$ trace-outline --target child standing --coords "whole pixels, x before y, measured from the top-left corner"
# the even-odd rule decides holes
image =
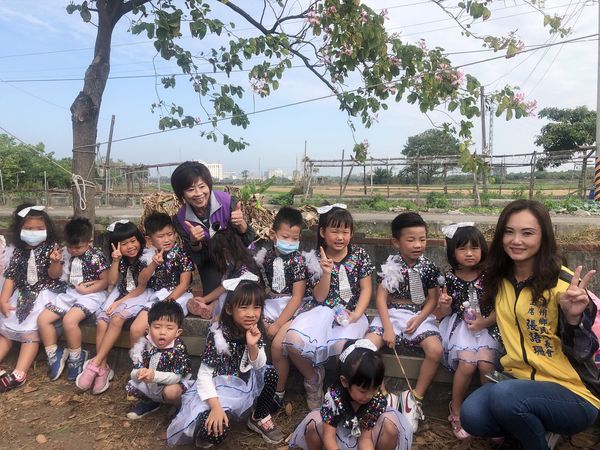
[[[306,268],[304,259],[299,250],[300,237],[303,223],[302,214],[297,209],[283,206],[276,215],[269,236],[274,245],[272,249],[263,249],[257,253],[255,259],[261,270],[267,289],[267,298],[265,302],[264,315],[267,337],[272,341],[271,354],[273,364],[279,376],[275,398],[278,407],[284,407],[285,388],[289,373],[289,361],[282,347],[282,342],[293,318],[301,306],[306,288]]]
[[[156,302],[148,312],[149,331],[147,336],[140,339],[136,345],[131,349],[130,354],[134,366],[131,372],[131,378],[126,387],[126,393],[140,399],[127,415],[131,420],[139,419],[157,410],[163,403],[179,406],[183,394],[188,388],[191,375],[191,360],[187,352],[185,345],[180,337],[184,318],[183,309],[175,302]]]
[[[250,429],[259,433],[267,442],[275,444],[282,442],[285,436],[275,426],[270,415],[278,373],[271,367],[267,367],[262,329],[262,319],[265,296],[263,288],[255,282],[244,280],[236,280],[240,283],[228,294],[218,323],[213,323],[210,329],[196,382],[183,396],[180,410],[169,426],[167,432],[167,439],[170,446],[189,443],[195,440],[196,447],[208,447],[219,444],[226,438],[230,420],[239,420],[244,412],[248,411],[256,401],[255,408],[246,423]],[[234,283],[226,283],[233,288]]]
[[[420,215],[414,212],[407,212],[399,215],[393,220],[391,226],[393,246],[398,250],[398,254],[389,256],[378,274],[378,284],[376,298],[378,314],[371,323],[367,337],[380,349],[384,344],[390,347],[401,344],[421,347],[426,355],[420,369],[414,392],[407,390],[401,393],[402,409],[416,433],[418,427],[419,419],[423,419],[421,403],[426,392],[434,377],[443,354],[439,329],[432,314],[438,303],[438,279],[440,272],[433,262],[423,255],[426,245],[426,225]]]
[[[499,332],[495,324],[495,311],[489,306],[480,305],[479,301],[483,293],[483,267],[488,250],[485,238],[472,222],[451,224],[443,229],[446,240],[447,256],[451,269],[445,276],[446,282],[439,299],[438,317],[445,316],[440,325],[448,367],[455,372],[453,380],[452,397],[449,407],[449,420],[455,436],[459,439],[465,439],[470,436],[460,425],[460,409],[474,373],[478,368],[482,384],[488,380],[484,376],[495,368],[500,351]],[[474,312],[475,318],[468,316]]]
[[[156,250],[154,255],[148,265],[148,270],[141,275],[142,279],[151,273],[148,283],[149,293],[147,303],[131,325],[130,336],[132,341],[136,342],[146,333],[148,326],[148,309],[158,301],[175,301],[181,306],[185,316],[187,312],[186,304],[192,297],[190,285],[194,268],[193,264],[189,256],[177,242],[177,234],[172,224],[171,219],[166,213],[156,212],[146,217],[144,224],[146,238]]]
[[[146,288],[146,281],[150,276],[149,272],[144,279],[141,275],[144,270],[148,271],[147,265],[152,253],[145,248],[145,239],[136,225],[128,220],[120,220],[108,226],[112,260],[108,277],[109,290],[112,289],[101,312],[98,317],[96,333],[96,356],[86,364],[83,371],[76,379],[76,386],[84,391],[91,389],[93,394],[100,394],[108,389],[110,380],[114,375],[107,362],[108,355],[118,338],[125,322],[139,313],[146,304],[148,295]],[[136,341],[132,341],[130,345],[134,345]]]
[[[328,389],[320,410],[311,411],[297,427],[290,439],[289,446],[301,448],[305,450],[336,449],[350,450],[348,449],[407,450],[411,448],[413,430],[405,417],[395,408],[388,406],[388,397],[382,388],[385,368],[382,357],[373,343],[365,338],[357,341],[347,341],[344,349],[339,358],[338,367],[339,376],[335,384]]]
[[[14,342],[20,342],[21,346],[16,366],[12,372],[0,371],[0,392],[5,392],[21,386],[27,381],[27,373],[37,354],[40,340],[38,330],[37,319],[46,304],[54,299],[57,294],[65,292],[66,286],[60,279],[61,273],[61,253],[58,247],[54,225],[42,206],[36,206],[29,204],[22,204],[15,209],[10,230],[14,249],[8,266],[4,273],[5,280],[0,295],[0,311],[4,317],[0,322],[0,362],[6,357]]]
[[[106,299],[106,289],[108,285],[108,264],[102,252],[92,246],[94,228],[87,218],[73,218],[65,225],[64,232],[66,245],[62,252],[62,280],[68,285],[67,291],[46,304],[38,319],[40,334],[48,359],[50,380],[55,382],[60,376],[68,359],[67,379],[73,382],[81,372],[88,353],[81,348],[82,337],[79,325],[85,318],[94,315],[102,306]],[[54,324],[58,319],[62,320],[67,349],[59,348],[57,344],[57,334]]]
[[[350,244],[353,232],[353,218],[344,205],[335,205],[319,208],[319,233],[317,243],[319,257],[314,253],[305,254],[307,268],[309,279],[308,283],[312,290],[313,299],[304,306],[304,311],[293,320],[283,340],[283,344],[289,352],[290,359],[303,375],[308,407],[312,409],[319,408],[322,402],[323,364],[329,357],[339,355],[346,341],[363,337],[368,327],[368,321],[364,313],[370,301],[372,289],[371,282],[371,275],[374,269],[370,258],[364,249]]]
[[[251,273],[259,276],[260,271],[238,232],[234,228],[218,229],[208,243],[208,259],[214,272],[220,275],[222,280],[239,278],[246,273]],[[206,319],[217,321],[223,306],[227,291],[221,282],[216,288],[209,292],[203,292],[203,296],[197,297],[187,303],[192,313]]]

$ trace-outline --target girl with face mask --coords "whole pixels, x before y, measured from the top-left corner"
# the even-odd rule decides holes
[[[0,392],[5,392],[22,386],[27,380],[27,373],[37,354],[40,340],[38,330],[37,319],[46,304],[52,301],[58,294],[66,292],[66,284],[60,280],[62,272],[62,253],[58,245],[54,226],[44,207],[27,204],[21,204],[15,211],[10,229],[13,247],[9,262],[5,265],[6,269],[0,293],[0,363],[5,358],[14,342],[20,342],[21,346],[17,363],[13,371],[0,371]]]

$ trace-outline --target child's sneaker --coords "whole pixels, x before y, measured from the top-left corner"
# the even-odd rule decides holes
[[[90,389],[94,383],[94,381],[100,372],[100,368],[94,364],[90,359],[84,363],[82,372],[76,377],[75,383],[78,388],[84,391],[86,391]]]
[[[27,377],[25,374],[21,380],[17,379],[14,373],[5,373],[0,379],[0,393],[8,392],[9,391],[18,388],[22,386],[27,382]]]
[[[285,408],[285,403],[284,398],[279,396],[276,394],[274,394],[272,403],[271,404],[271,414],[274,414],[280,410]]]
[[[247,425],[249,429],[254,431],[260,434],[265,441],[271,444],[279,444],[285,439],[285,435],[279,430],[273,422],[271,416],[269,415],[262,419],[254,419],[252,413],[247,421]]]
[[[94,380],[92,390],[92,394],[97,395],[101,394],[108,389],[110,385],[110,381],[114,378],[114,371],[107,366],[106,368],[99,368],[98,374]]]
[[[389,392],[387,395],[387,406],[395,410],[402,411],[402,405],[400,404],[400,400],[399,396],[393,393]]]
[[[556,433],[550,432],[546,432],[545,434],[545,438],[548,446],[550,450],[553,450],[558,442],[561,436],[561,435]]]
[[[424,419],[422,411],[421,402],[416,400],[413,396],[410,390],[402,391],[400,398],[401,398],[402,410],[403,415],[407,418],[413,429],[413,433],[416,433],[418,429],[419,421]]]
[[[307,405],[310,410],[318,409],[322,406],[323,398],[323,387],[324,371],[323,367],[317,367],[315,369],[317,376],[316,381],[312,382],[309,380],[304,379],[304,385],[306,393],[307,401]]]
[[[156,411],[160,408],[161,404],[156,402],[148,402],[139,400],[136,404],[132,409],[127,415],[127,419],[135,420],[139,419]]]
[[[63,371],[68,357],[68,353],[65,349],[61,348],[57,348],[55,353],[53,357],[48,358],[49,372],[49,376],[51,381],[55,381],[59,378]]]
[[[69,358],[67,361],[67,377],[68,381],[75,381],[79,374],[82,373],[84,364],[88,358],[89,352],[85,350],[81,350],[79,358],[75,359]]]

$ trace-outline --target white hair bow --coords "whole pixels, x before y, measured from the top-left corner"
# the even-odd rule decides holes
[[[317,209],[317,213],[321,215],[327,213],[333,209],[334,207],[336,208],[347,209],[347,205],[346,204],[336,203],[337,204],[322,206],[318,208]]]
[[[445,237],[449,238],[447,239],[452,239],[459,228],[466,227],[474,226],[476,224],[473,222],[458,222],[460,223],[456,223],[448,225],[442,228],[442,231]]]
[[[240,277],[231,279],[223,280],[222,284],[225,289],[229,291],[233,291],[236,289],[240,282],[245,280],[250,281],[256,282],[259,280],[258,276],[250,272],[244,272]]]
[[[107,226],[106,230],[110,232],[114,232],[116,224],[126,224],[130,222],[130,221],[125,219],[121,219],[114,222]]]
[[[367,339],[359,339],[348,347],[340,354],[339,359],[343,364],[346,358],[356,349],[361,348],[367,349],[376,352],[377,348],[374,343]]]
[[[24,208],[17,213],[21,218],[25,218],[30,211],[32,210],[39,211],[43,211],[45,208],[45,206],[39,205],[35,205],[37,206],[33,206]]]

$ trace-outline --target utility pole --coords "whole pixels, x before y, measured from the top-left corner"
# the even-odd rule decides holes
[[[109,137],[107,147],[107,151],[105,163],[105,192],[106,192],[105,196],[106,206],[109,206],[109,202],[110,178],[110,169],[109,165],[110,161],[110,155],[112,143],[113,134],[115,119],[115,115],[112,115],[109,133]]]
[[[596,117],[596,147],[595,170],[595,180],[594,178],[595,192],[594,199],[596,202],[600,201],[600,145],[599,141],[600,137],[600,41],[598,41],[597,55],[598,57],[597,66],[598,70],[597,75],[597,94]],[[598,29],[600,33],[600,1],[598,4],[599,11],[598,12]]]
[[[480,86],[480,100],[481,104],[480,108],[481,118],[482,144],[482,154],[483,162],[482,179],[483,189],[484,193],[487,193],[487,178],[486,174],[487,158],[488,157],[487,150],[486,125],[486,114],[485,101],[484,86]]]

